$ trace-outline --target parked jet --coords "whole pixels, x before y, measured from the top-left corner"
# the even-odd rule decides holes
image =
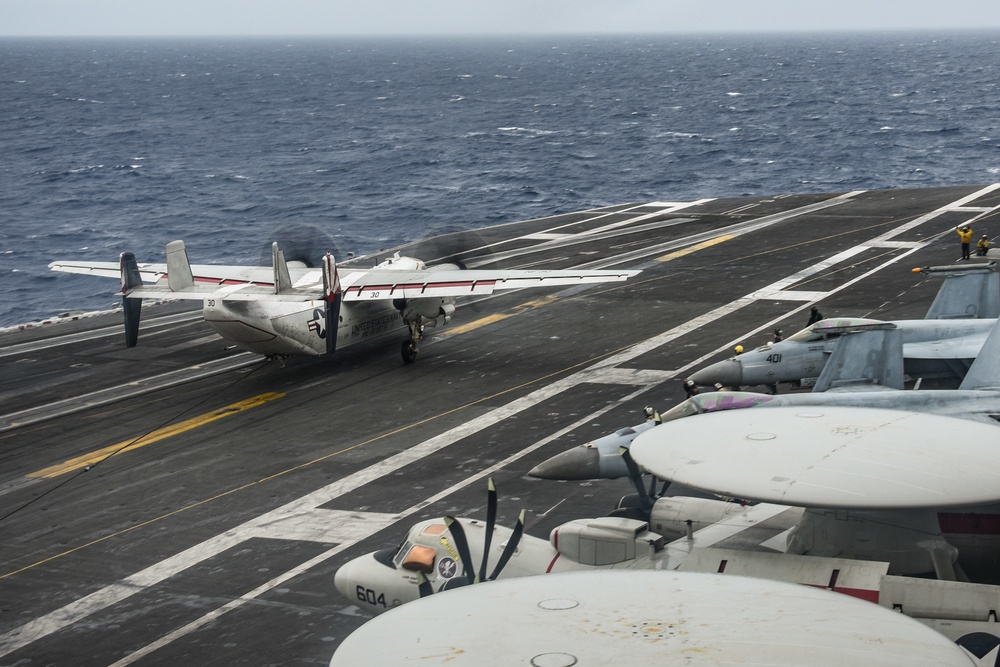
[[[925,318],[921,320],[906,320],[891,322],[902,334],[905,374],[913,378],[933,379],[944,378],[961,378],[977,354],[1000,312],[1000,279],[992,263],[979,265],[934,267],[918,270],[924,273],[944,276],[945,280]],[[820,374],[827,359],[840,337],[846,333],[884,327],[890,323],[866,318],[831,318],[817,322],[781,341],[767,344],[711,365],[692,374],[689,378],[696,385],[734,387],[765,385],[775,392],[778,383],[789,381],[810,387]]]
[[[997,425],[1000,415],[1000,325],[994,324],[977,357],[957,390],[891,391],[902,388],[902,344],[899,329],[890,324],[845,333],[834,347],[812,392],[775,395],[738,391],[707,392],[696,395],[660,414],[659,422],[669,422],[683,417],[735,409],[804,406],[880,407],[951,416]],[[629,475],[628,466],[619,451],[628,447],[639,435],[653,428],[658,422],[647,420],[556,455],[534,467],[528,474],[541,479],[575,480],[624,477]]]
[[[736,576],[671,572],[597,572],[560,574],[531,580],[515,579],[432,596],[373,619],[347,637],[334,653],[329,666],[382,665],[539,665],[681,664],[686,665],[873,665],[923,666],[993,664],[996,649],[982,662],[923,624],[895,611],[808,587]]]
[[[121,278],[127,347],[137,344],[141,302],[143,298],[203,300],[203,317],[218,334],[241,349],[271,357],[328,354],[352,344],[408,330],[408,336],[402,346],[403,359],[409,363],[416,358],[425,327],[449,322],[455,311],[456,296],[490,294],[496,290],[623,281],[639,271],[565,270],[465,270],[453,262],[427,267],[422,260],[397,254],[369,269],[338,269],[330,252],[323,257],[322,266],[314,269],[297,262],[286,262],[276,242],[272,246],[272,267],[190,265],[183,241],[167,243],[165,264],[138,264],[132,253],[122,253],[119,263],[58,261],[48,266],[55,271]]]

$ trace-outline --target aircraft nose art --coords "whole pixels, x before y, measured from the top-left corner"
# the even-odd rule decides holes
[[[1000,473],[1000,449],[996,445],[996,426],[949,417],[896,410],[848,407],[801,406],[711,413],[665,423],[639,436],[629,450],[637,463],[658,476],[721,495],[793,506],[852,509],[884,509],[935,508],[992,503],[1000,500],[1000,487],[995,483]]]
[[[709,386],[719,383],[724,386],[731,387],[743,385],[743,370],[741,362],[736,359],[728,359],[713,364],[694,373],[689,377],[696,385]]]

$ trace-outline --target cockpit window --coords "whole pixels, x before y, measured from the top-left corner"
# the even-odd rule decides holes
[[[701,412],[712,412],[751,407],[758,404],[771,401],[773,396],[761,393],[733,391],[704,393],[693,398],[699,402]]]
[[[785,340],[796,342],[812,342],[822,340],[824,336],[822,332],[811,327],[810,327],[797,332]]]
[[[850,318],[831,318],[819,321],[794,334],[785,340],[800,342],[812,342],[840,336],[844,329],[882,324],[880,321],[866,318]]]
[[[697,414],[701,412],[695,400],[697,396],[684,401],[663,413],[661,416],[662,421],[666,422]]]
[[[407,552],[402,561],[401,567],[406,570],[428,574],[433,573],[436,553],[434,549],[426,546],[414,545]]]

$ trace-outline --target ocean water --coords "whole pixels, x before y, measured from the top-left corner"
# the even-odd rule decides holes
[[[2,40],[0,51],[0,327],[35,321],[63,311],[105,309],[115,303],[116,281],[52,273],[45,265],[54,259],[114,260],[129,249],[142,261],[162,261],[165,242],[183,238],[195,263],[256,263],[272,239],[294,239],[308,226],[332,237],[339,253],[369,253],[432,234],[630,201],[987,183],[1000,179],[1000,32],[581,38],[577,37],[408,40]]]

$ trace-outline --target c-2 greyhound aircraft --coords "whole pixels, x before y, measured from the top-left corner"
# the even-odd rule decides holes
[[[486,295],[497,290],[623,281],[639,272],[628,270],[466,270],[452,262],[429,267],[418,259],[397,254],[371,268],[338,269],[331,253],[325,255],[319,268],[310,268],[299,262],[287,262],[277,243],[272,244],[272,266],[191,265],[183,241],[174,241],[166,245],[166,264],[138,264],[133,253],[122,253],[119,263],[103,262],[55,261],[48,266],[55,271],[107,277],[120,277],[127,347],[136,346],[142,298],[203,300],[203,317],[221,337],[242,349],[273,358],[284,358],[290,355],[319,355],[406,329],[409,335],[402,345],[403,361],[414,362],[425,327],[451,321],[457,296]]]
[[[769,343],[696,371],[688,378],[696,385],[733,387],[766,385],[775,393],[778,382],[791,382],[809,386],[815,381],[840,337],[846,333],[895,326],[902,334],[905,373],[910,377],[924,379],[961,378],[977,354],[1000,312],[1000,275],[994,272],[994,263],[922,268],[914,272],[944,276],[944,282],[924,319],[887,322],[864,318],[829,318],[815,323],[779,342]]]

